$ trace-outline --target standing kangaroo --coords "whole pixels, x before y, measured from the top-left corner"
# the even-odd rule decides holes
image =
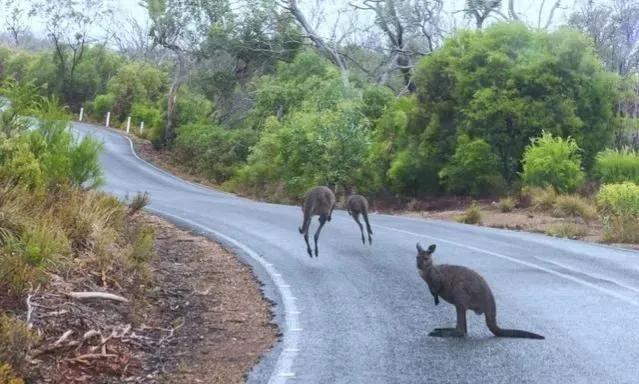
[[[333,210],[335,206],[336,199],[334,194],[328,187],[322,186],[319,186],[309,189],[304,196],[304,201],[302,206],[303,214],[303,224],[299,229],[299,233],[303,234],[307,247],[307,251],[311,259],[313,256],[308,238],[308,233],[311,220],[314,215],[319,215],[319,220],[320,224],[314,236],[315,246],[315,257],[318,257],[318,246],[317,244],[320,233],[326,221],[330,221]]]
[[[486,323],[490,331],[497,337],[544,339],[542,335],[520,330],[499,328],[496,321],[496,305],[494,297],[486,281],[476,272],[466,267],[446,264],[435,266],[432,260],[432,255],[437,245],[430,245],[426,251],[417,242],[417,267],[420,275],[428,285],[429,289],[435,300],[435,305],[439,304],[439,296],[456,307],[457,323],[455,328],[436,328],[428,335],[436,337],[465,337],[467,333],[466,312],[469,308],[479,315],[485,314]]]
[[[359,195],[352,195],[348,197],[346,204],[349,215],[351,215],[360,228],[361,236],[362,243],[365,244],[365,238],[364,234],[363,227],[359,219],[360,213],[364,219],[366,225],[368,236],[369,244],[372,244],[372,238],[371,236],[373,233],[370,226],[368,216],[368,203],[367,199],[363,196]]]

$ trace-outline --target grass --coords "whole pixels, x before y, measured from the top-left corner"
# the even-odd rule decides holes
[[[149,204],[150,200],[148,193],[144,192],[145,193],[138,193],[128,204],[128,209],[129,207],[128,214],[133,215],[140,211]]]
[[[598,215],[594,204],[586,199],[576,195],[558,195],[556,199],[552,213],[556,217],[566,217],[579,218],[583,219],[586,224],[596,219]]]
[[[584,237],[587,233],[586,228],[582,225],[576,223],[568,222],[556,224],[550,227],[545,233],[551,236],[567,238],[574,239],[578,239]]]
[[[482,215],[481,210],[479,206],[476,202],[473,202],[465,212],[463,216],[458,219],[459,222],[469,224],[481,224],[482,220]]]
[[[500,212],[505,213],[511,212],[515,207],[516,203],[514,199],[510,197],[506,197],[499,200],[498,205]]]
[[[531,205],[534,210],[545,211],[550,211],[554,206],[557,199],[557,192],[551,187],[542,188],[536,187],[525,188],[527,189],[522,193],[528,194],[530,197]]]
[[[27,368],[27,355],[31,346],[37,339],[34,333],[28,329],[27,324],[18,319],[5,315],[0,315],[0,367],[4,367],[0,372],[4,370],[4,375],[8,377],[12,375],[25,375]],[[3,374],[0,374],[1,379]]]

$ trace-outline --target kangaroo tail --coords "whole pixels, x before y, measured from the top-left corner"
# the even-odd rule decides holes
[[[545,339],[545,337],[531,332],[521,330],[511,329],[505,329],[499,328],[496,322],[496,313],[490,314],[486,313],[486,322],[489,329],[496,337],[518,338],[539,339]]]
[[[365,221],[368,233],[372,235],[373,233],[371,227],[369,223],[368,214],[366,210],[365,209],[362,213],[364,220]]]
[[[534,339],[538,339],[542,340],[546,337],[530,332],[521,330],[511,329],[499,329],[498,332],[493,332],[497,337],[520,338]]]

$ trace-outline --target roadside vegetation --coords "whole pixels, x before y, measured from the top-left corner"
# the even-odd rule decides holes
[[[108,113],[112,127],[125,128],[130,118],[130,132],[153,144],[153,152],[145,153],[177,171],[230,191],[275,202],[299,202],[302,193],[315,184],[334,186],[340,200],[353,191],[367,195],[375,208],[401,210],[410,206],[423,211],[454,205],[459,212],[469,209],[468,221],[491,225],[490,214],[477,221],[477,213],[492,209],[505,215],[541,215],[570,222],[552,233],[582,233],[566,229],[570,223],[605,232],[604,241],[633,241],[626,232],[632,220],[611,207],[625,182],[638,183],[639,83],[634,48],[613,50],[599,37],[604,34],[621,47],[625,42],[621,15],[639,15],[639,7],[624,1],[595,25],[590,22],[605,9],[595,4],[580,5],[570,13],[567,25],[553,24],[551,11],[548,21],[532,27],[516,16],[515,1],[502,22],[484,23],[487,16],[498,14],[500,3],[467,2],[465,12],[468,28],[448,28],[452,17],[435,1],[375,2],[375,6],[350,6],[350,12],[376,14],[366,35],[328,41],[304,22],[304,10],[294,1],[285,1],[287,7],[278,7],[273,0],[249,1],[250,7],[234,9],[224,0],[211,2],[143,1],[150,22],[147,28],[130,22],[141,34],[113,31],[114,44],[83,44],[87,31],[77,26],[74,17],[82,14],[85,22],[108,24],[110,11],[97,2],[92,10],[67,2],[35,12],[51,33],[40,51],[3,46],[0,50],[0,78],[7,91],[33,93],[66,106],[76,117],[81,107],[87,120],[103,124]],[[22,173],[31,173],[27,158],[13,160]],[[34,174],[31,183],[47,183]],[[67,20],[67,29],[60,28],[59,20]],[[381,46],[364,43],[372,39]]]

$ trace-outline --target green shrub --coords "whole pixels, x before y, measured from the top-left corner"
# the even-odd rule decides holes
[[[505,183],[498,171],[498,162],[496,157],[492,152],[490,145],[482,139],[471,139],[466,135],[461,135],[458,139],[455,152],[450,162],[439,173],[439,177],[443,185],[445,185],[448,192],[456,194],[468,194],[475,197],[488,195],[492,193],[497,193],[504,188]]]
[[[463,216],[458,219],[459,222],[469,224],[481,224],[482,220],[482,215],[481,210],[479,206],[475,201],[470,206],[465,212]]]
[[[109,94],[98,95],[93,102],[92,107],[93,108],[92,113],[96,119],[101,120],[107,113],[112,111],[115,100],[115,95],[108,93]]]
[[[574,192],[583,182],[584,178],[584,174],[581,168],[581,159],[579,154],[580,150],[574,139],[570,138],[564,139],[560,137],[553,137],[549,132],[544,132],[541,137],[531,139],[531,145],[526,148],[522,161],[523,165],[523,171],[522,175],[523,181],[526,185],[542,187],[553,186],[558,192]]]
[[[257,139],[255,132],[249,129],[226,129],[218,125],[194,123],[178,127],[174,148],[176,155],[180,163],[194,170],[199,174],[216,183],[223,183],[232,177],[238,167],[244,164],[249,154],[249,150],[255,143]]]
[[[597,212],[592,203],[589,201],[577,195],[558,195],[554,205],[553,215],[557,217],[580,217],[587,223],[593,220],[597,217]]]
[[[515,207],[516,203],[514,199],[510,197],[506,197],[499,200],[498,205],[500,212],[505,213],[511,212]]]
[[[602,185],[597,196],[597,203],[603,215],[604,233],[605,240],[623,241],[636,242],[639,238],[639,186],[630,182],[615,184],[606,184]]]
[[[633,150],[629,149],[616,150],[614,149],[608,149],[597,154],[594,172],[596,177],[603,183],[619,183],[629,181],[639,183],[639,154]]]

